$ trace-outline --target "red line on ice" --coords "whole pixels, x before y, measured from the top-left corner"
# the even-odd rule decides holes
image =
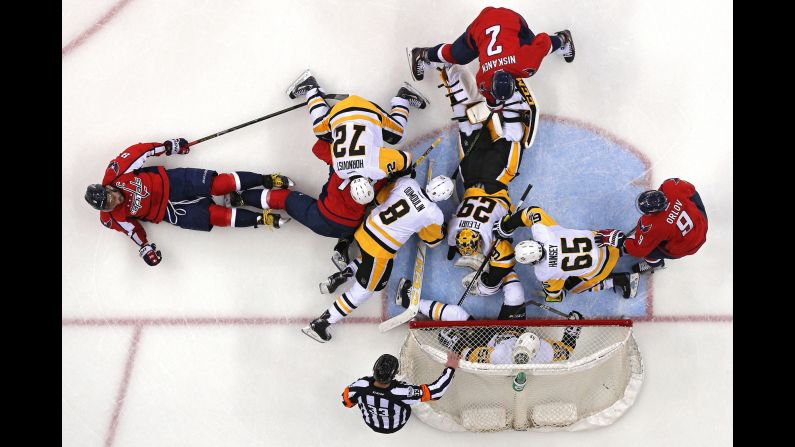
[[[62,59],[72,51],[83,44],[88,39],[96,33],[103,26],[116,16],[121,10],[131,2],[131,0],[120,0],[112,6],[110,10],[106,13],[90,27],[84,31],[64,47],[62,49]]]
[[[142,325],[136,325],[128,352],[126,363],[122,380],[118,391],[115,405],[105,441],[105,447],[110,447],[113,443],[118,425],[119,418],[127,392],[130,380],[132,370],[138,347],[142,330]]]

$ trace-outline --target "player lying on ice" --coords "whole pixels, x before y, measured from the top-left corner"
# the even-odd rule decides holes
[[[211,170],[191,168],[166,169],[162,166],[142,167],[149,156],[188,154],[190,149],[187,140],[180,138],[158,143],[139,143],[129,147],[109,163],[101,184],[93,184],[87,187],[85,199],[92,207],[100,211],[100,221],[106,227],[124,233],[139,247],[139,254],[149,266],[155,266],[161,262],[163,256],[154,243],[148,242],[146,233],[139,221],[158,223],[164,220],[182,228],[209,232],[214,226],[248,227],[262,225],[279,228],[290,219],[268,211],[257,213],[246,210],[237,210],[218,205],[210,197],[263,186],[268,189],[289,187],[294,184],[289,178],[276,174],[265,175],[242,171],[220,174]]]
[[[428,100],[406,82],[390,101],[391,111],[387,112],[375,103],[356,95],[351,95],[330,107],[324,97],[325,93],[309,70],[305,70],[287,90],[289,98],[306,97],[314,134],[321,140],[330,143],[324,146],[316,144],[313,150],[316,156],[330,165],[331,178],[324,189],[332,196],[328,188],[331,184],[343,192],[347,192],[354,203],[334,191],[337,200],[327,200],[318,205],[306,196],[292,199],[293,206],[285,199],[283,204],[290,215],[321,234],[316,228],[328,233],[324,235],[342,238],[335,248],[335,264],[342,270],[349,261],[348,248],[352,235],[364,215],[364,206],[372,201],[379,187],[384,183],[378,183],[394,173],[406,170],[412,163],[412,153],[385,146],[398,144],[403,137],[408,120],[410,107],[422,109],[427,108]],[[323,228],[327,223],[332,231],[327,231]],[[275,205],[282,205],[281,201],[274,199]]]

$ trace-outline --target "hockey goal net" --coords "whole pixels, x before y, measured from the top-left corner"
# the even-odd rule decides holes
[[[433,427],[448,431],[499,431],[503,430],[574,431],[610,425],[633,404],[643,380],[642,359],[633,336],[631,320],[535,320],[513,321],[483,320],[458,322],[416,321],[410,323],[408,334],[400,353],[400,378],[413,384],[429,383],[438,378],[450,349],[463,354],[450,388],[440,400],[414,405],[414,414]],[[527,331],[535,334],[539,340],[537,354],[527,363],[513,363],[526,361],[527,357],[512,357],[522,349],[517,347],[519,336]],[[579,332],[574,349],[565,349],[571,345],[571,335]],[[522,389],[520,372],[524,372],[526,382]]]

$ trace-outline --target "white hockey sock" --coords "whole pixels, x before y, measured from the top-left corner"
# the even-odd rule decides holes
[[[355,282],[351,289],[339,296],[329,308],[330,317],[328,322],[335,324],[343,318],[351,313],[371,296],[373,293],[364,288],[357,282]]]
[[[470,315],[460,306],[452,304],[447,304],[436,301],[420,299],[419,312],[435,321],[463,321],[468,320]]]
[[[271,190],[266,188],[262,190],[260,201],[262,210],[263,209],[270,209],[267,199],[269,194]]]

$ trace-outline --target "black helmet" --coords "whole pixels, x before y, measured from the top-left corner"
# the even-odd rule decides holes
[[[658,190],[650,190],[642,193],[638,196],[636,204],[637,207],[640,212],[647,215],[656,213],[664,210],[668,207],[669,203],[664,193]]]
[[[99,184],[93,184],[88,186],[85,195],[85,200],[94,208],[98,210],[104,210],[105,208],[107,197],[106,192],[106,188]]]
[[[399,362],[397,358],[389,354],[384,354],[378,358],[373,367],[373,375],[376,381],[387,384],[391,382],[397,373],[399,366]]]
[[[513,96],[515,89],[515,82],[513,76],[503,70],[499,70],[493,74],[491,85],[491,92],[496,101],[505,101],[509,99]]]

